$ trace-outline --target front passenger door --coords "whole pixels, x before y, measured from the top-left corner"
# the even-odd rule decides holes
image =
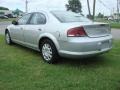
[[[23,35],[24,31],[24,28],[29,20],[31,16],[31,14],[26,14],[26,15],[19,19],[18,21],[18,25],[13,25],[12,30],[11,29],[12,36],[15,41],[19,43],[24,43],[24,33]]]

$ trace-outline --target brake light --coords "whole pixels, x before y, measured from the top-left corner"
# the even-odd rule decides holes
[[[67,36],[70,37],[85,37],[87,35],[83,27],[77,27],[75,28],[69,29],[67,33]]]

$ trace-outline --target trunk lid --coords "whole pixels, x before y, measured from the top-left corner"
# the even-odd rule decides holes
[[[85,25],[83,26],[85,31],[89,37],[101,37],[106,36],[111,34],[111,30],[109,24],[95,24],[91,25]]]
[[[68,29],[76,27],[83,27],[85,31],[89,38],[90,36],[91,38],[98,37],[103,37],[111,34],[111,30],[110,25],[105,23],[91,22],[76,22],[72,23],[63,23],[64,26],[66,26],[66,33]]]

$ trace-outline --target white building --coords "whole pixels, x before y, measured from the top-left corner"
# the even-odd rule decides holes
[[[4,15],[12,14],[12,10],[0,10],[0,13],[4,13]]]

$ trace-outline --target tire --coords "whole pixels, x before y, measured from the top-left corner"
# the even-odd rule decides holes
[[[7,31],[5,34],[5,38],[6,44],[11,45],[12,43],[11,36],[10,38],[10,33]]]
[[[55,63],[58,59],[59,57],[57,50],[54,44],[51,40],[47,39],[43,40],[43,42],[41,44],[41,52],[43,60],[48,63],[51,64]]]

